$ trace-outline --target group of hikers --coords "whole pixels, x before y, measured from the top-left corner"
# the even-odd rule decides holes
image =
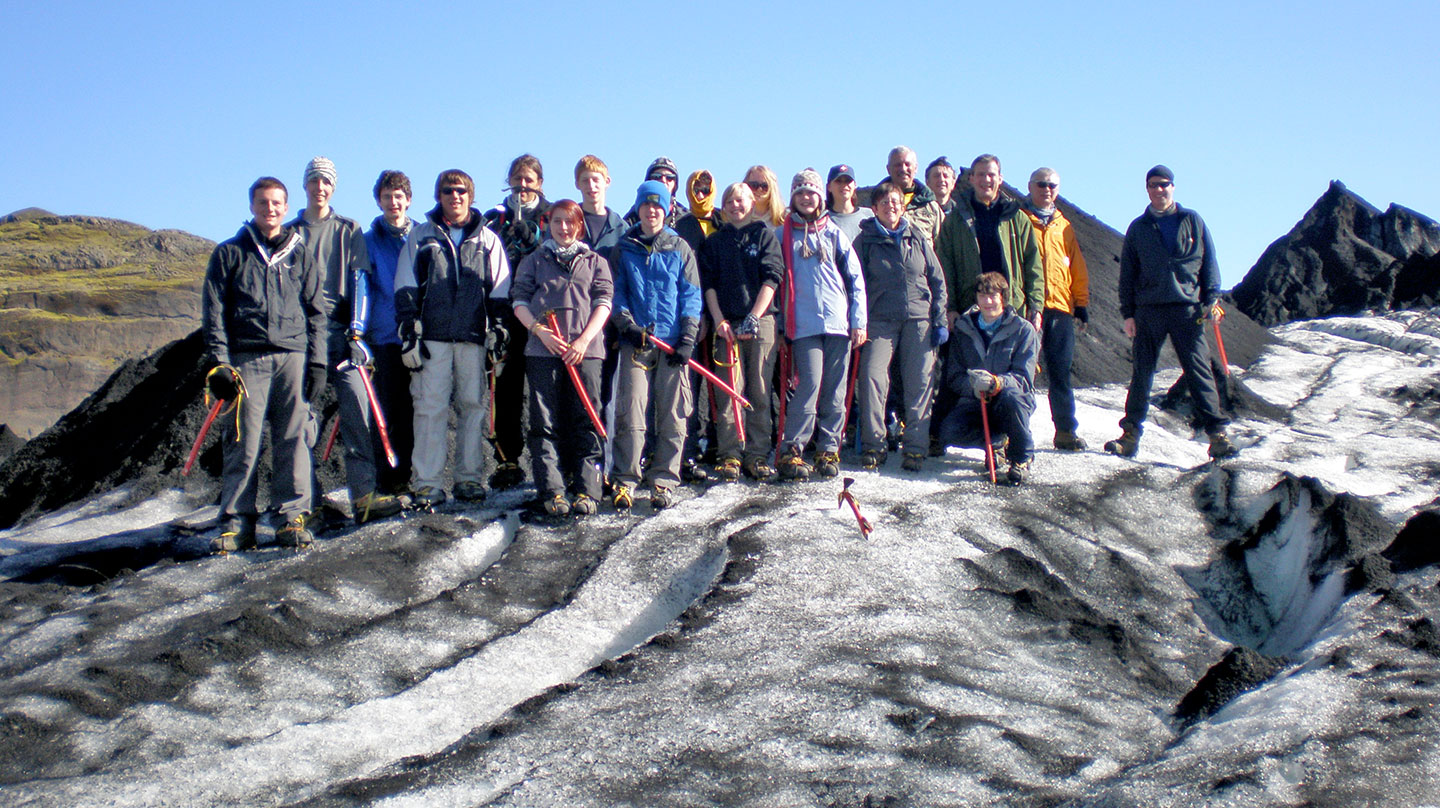
[[[711,171],[695,171],[684,181],[669,158],[653,160],[625,215],[607,206],[608,167],[589,154],[573,170],[581,201],[546,199],[542,163],[527,153],[509,164],[506,198],[482,214],[471,176],[455,168],[438,174],[431,211],[411,219],[412,181],[400,171],[382,171],[372,190],[381,213],[367,231],[329,206],[339,176],[332,161],[316,156],[304,169],[305,208],[288,222],[288,191],[281,180],[262,176],[248,190],[252,219],[212,254],[203,285],[203,334],[210,357],[207,392],[236,411],[226,422],[217,552],[254,547],[261,430],[270,426],[277,543],[296,547],[311,543],[321,511],[311,455],[322,439],[315,404],[332,388],[353,518],[358,523],[442,504],[454,407],[452,497],[472,503],[487,498],[487,440],[494,458],[489,489],[519,487],[527,439],[532,480],[547,514],[595,514],[603,497],[622,511],[647,487],[652,509],[670,507],[681,482],[798,480],[839,475],[842,440],[851,429],[863,469],[881,469],[899,448],[902,470],[915,472],[948,447],[985,447],[990,464],[1003,452],[1006,482],[1019,486],[1030,473],[1036,366],[1044,362],[1056,450],[1081,451],[1070,373],[1076,339],[1088,326],[1089,278],[1072,225],[1057,207],[1061,176],[1050,167],[1032,171],[1023,199],[1006,193],[999,158],[983,153],[962,171],[939,157],[919,176],[916,152],[900,145],[889,153],[886,179],[862,189],[849,165],[795,173],[786,196],[773,170],[758,164],[723,189]],[[1218,316],[1219,275],[1210,234],[1198,214],[1175,203],[1172,170],[1156,165],[1145,176],[1150,205],[1128,228],[1121,257],[1120,308],[1135,367],[1118,438],[1104,448],[1123,457],[1137,454],[1159,349],[1168,336],[1177,351],[1214,458],[1232,455],[1205,341],[1205,322]]]

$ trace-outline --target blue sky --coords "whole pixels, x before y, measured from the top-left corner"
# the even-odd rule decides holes
[[[611,207],[627,208],[646,165],[660,153],[675,159],[683,174],[705,167],[729,183],[754,162],[773,167],[786,183],[798,169],[851,162],[867,184],[883,176],[886,151],[900,142],[915,148],[923,164],[943,153],[959,164],[988,151],[1002,157],[1007,180],[1021,184],[1039,164],[1060,170],[1065,197],[1120,230],[1144,208],[1144,170],[1161,161],[1177,173],[1177,200],[1202,212],[1215,234],[1225,286],[1236,284],[1268,243],[1285,233],[1335,178],[1382,208],[1392,201],[1440,217],[1439,169],[1428,144],[1440,129],[1440,60],[1429,36],[1440,26],[1440,5],[1431,3],[1107,4],[1100,10],[1073,3],[730,3],[292,3],[5,3],[0,49],[7,90],[0,109],[8,146],[0,213],[35,205],[59,213],[110,216],[223,240],[248,217],[244,190],[255,177],[273,173],[292,186],[292,210],[303,204],[300,176],[311,155],[326,154],[339,164],[336,210],[367,223],[377,213],[369,190],[380,169],[401,168],[416,182],[417,213],[430,207],[433,178],[454,166],[475,176],[481,205],[498,202],[509,160],[527,150],[545,162],[549,198],[574,197],[573,162],[592,151],[612,167]]]

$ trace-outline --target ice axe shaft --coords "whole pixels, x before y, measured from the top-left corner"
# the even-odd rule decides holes
[[[398,457],[394,451],[388,435],[388,427],[373,386],[373,382],[368,369],[364,366],[344,361],[339,368],[343,371],[348,367],[352,367],[357,370],[366,393],[368,404],[375,419],[378,432],[387,461],[392,468],[398,468]],[[334,438],[333,431],[331,440],[333,444]]]
[[[859,369],[860,347],[856,346],[852,351],[852,357],[847,384],[845,407],[845,420],[842,431],[850,425],[850,417],[856,389],[857,379]],[[882,417],[883,415],[883,404],[882,402]]]
[[[983,434],[985,443],[986,462],[990,480],[992,484],[996,484],[996,466],[993,446],[988,415],[988,397],[980,397]]]
[[[736,399],[747,409],[754,407],[751,403],[733,388],[693,359],[687,359],[687,365],[699,373],[727,394]],[[675,350],[671,345],[653,335],[649,335],[649,340],[667,354],[674,354]]]
[[[338,436],[340,425],[340,415],[337,409],[335,419],[324,449],[322,457],[322,462],[328,461]]]
[[[732,335],[726,337],[727,349],[730,363],[729,372],[732,389],[737,390],[740,386],[737,377],[737,369],[739,365],[739,353]],[[742,407],[738,398],[732,397],[731,401],[738,444],[743,448],[746,443]]]
[[[226,401],[217,398],[210,408],[194,442],[182,470],[182,476],[187,476],[197,459],[206,436],[213,423],[218,416]]]
[[[562,360],[562,364],[566,369],[577,395],[596,430],[599,437],[603,440],[607,438],[607,433],[601,420],[580,378],[576,367],[567,363]],[[554,336],[569,348],[569,344],[563,341],[556,316],[552,311],[547,313],[548,327]]]
[[[1228,360],[1220,327],[1220,319],[1216,319],[1212,321],[1218,352],[1223,374],[1228,376]]]

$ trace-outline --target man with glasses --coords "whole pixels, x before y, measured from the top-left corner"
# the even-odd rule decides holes
[[[678,198],[678,170],[674,161],[664,156],[655,158],[646,170],[645,181],[655,180],[664,184],[669,191],[671,199],[670,207],[665,220],[665,226],[673,229],[680,219],[691,212]],[[637,207],[633,207],[624,217],[628,227],[632,227],[640,222],[641,217]]]
[[[1210,437],[1208,455],[1216,460],[1237,454],[1227,436],[1210,364],[1205,328],[1218,311],[1219,275],[1213,243],[1205,223],[1197,213],[1174,203],[1174,173],[1165,165],[1156,165],[1145,175],[1150,206],[1128,226],[1122,249],[1119,286],[1120,308],[1126,336],[1133,340],[1133,367],[1120,438],[1104,444],[1107,452],[1127,457],[1136,455],[1147,408],[1158,354],[1168,336],[1179,359],[1197,409],[1197,418]]]
[[[505,311],[512,276],[503,244],[474,207],[474,181],[463,171],[453,169],[440,173],[435,186],[436,207],[413,230],[398,259],[396,274],[396,316],[402,341],[402,360],[413,372],[411,390],[414,403],[414,433],[412,506],[429,509],[447,500],[441,482],[447,455],[446,431],[452,394],[457,408],[455,498],[466,501],[482,501],[486,495],[483,479],[484,358],[489,321]]]
[[[1044,275],[1044,303],[1041,328],[1043,364],[1047,377],[1051,417],[1055,426],[1054,447],[1059,450],[1076,451],[1086,449],[1087,443],[1075,433],[1078,426],[1071,382],[1071,370],[1076,332],[1083,334],[1088,324],[1088,271],[1071,223],[1056,206],[1060,179],[1056,170],[1041,167],[1031,174],[1029,184],[1029,196],[1023,208],[1034,229]]]

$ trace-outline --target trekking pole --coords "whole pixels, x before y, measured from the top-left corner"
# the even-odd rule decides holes
[[[357,370],[363,385],[371,411],[375,419],[378,432],[387,461],[392,468],[398,468],[398,456],[394,451],[388,436],[388,427],[373,387],[373,382],[367,368],[362,365],[357,365],[347,360],[341,363],[337,368],[343,371],[347,364]]]
[[[189,453],[186,461],[182,469],[182,477],[187,476],[197,459],[205,438],[213,423],[221,412],[227,400],[217,398],[210,407]],[[229,369],[234,376],[237,387],[237,391],[234,406],[237,411],[237,429],[236,440],[239,441],[239,419],[238,412],[239,404],[244,394],[244,388],[243,381],[235,370],[227,366],[217,366],[206,375],[207,381],[210,375],[223,368]],[[207,401],[210,395],[208,389],[204,395]]]
[[[1228,360],[1223,339],[1221,332],[1220,325],[1225,316],[1224,310],[1217,302],[1214,309],[1214,316],[1212,320],[1217,346],[1219,357],[1224,375],[1228,377]]]
[[[777,434],[775,446],[776,460],[778,465],[780,448],[783,443],[785,432],[786,412],[788,405],[789,382],[791,357],[789,345],[782,336],[781,340],[779,361],[780,373],[779,408],[777,423]]]
[[[990,480],[992,484],[996,484],[996,466],[988,416],[988,403],[989,397],[980,397],[982,425],[985,444],[986,462]]]
[[[697,371],[727,394],[736,399],[747,409],[752,408],[752,404],[732,387],[697,362],[693,359],[687,359],[687,365]],[[675,350],[671,345],[653,335],[648,335],[650,341],[667,354],[674,354]]]
[[[854,479],[848,477],[843,479],[843,486],[837,503],[837,507],[848,502],[857,521],[858,526],[863,539],[868,539],[869,534],[873,531],[873,526],[860,512],[857,500],[849,488],[854,483]]]
[[[726,338],[729,374],[732,388],[737,390],[741,387],[736,375],[739,362],[739,353],[732,334],[732,336]],[[740,446],[744,448],[746,444],[742,408],[739,400],[732,397],[732,407],[737,437]]]
[[[585,389],[575,366],[565,363],[562,358],[562,364],[566,369],[576,392],[599,437],[603,440],[608,438],[604,426]],[[564,341],[559,330],[558,321],[553,311],[548,311],[546,315],[550,331],[569,349],[569,344]]]

